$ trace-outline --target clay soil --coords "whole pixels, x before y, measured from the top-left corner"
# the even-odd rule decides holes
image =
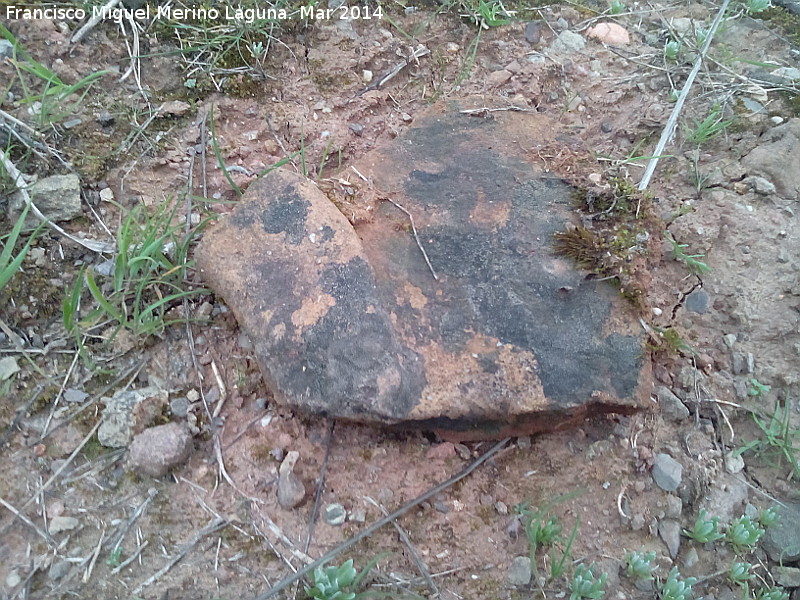
[[[649,186],[654,217],[712,269],[697,276],[672,257],[670,242],[654,244],[657,265],[644,276],[643,324],[652,332],[654,384],[675,390],[690,412],[665,414],[655,393],[650,413],[590,420],[573,430],[512,440],[472,473],[339,555],[332,564],[352,558],[358,568],[387,551],[364,583],[388,595],[470,599],[566,597],[567,577],[547,577],[577,525],[568,561],[595,562],[608,577],[608,598],[653,598],[624,577],[624,550],[657,551],[660,578],[676,564],[684,575],[701,577],[725,569],[733,557],[722,547],[696,545],[683,537],[678,557],[671,557],[657,526],[668,517],[689,528],[702,506],[726,521],[743,513],[747,501],[760,508],[799,496],[786,467],[748,453],[743,471],[726,470],[724,456],[759,434],[746,407],[768,412],[787,401],[796,428],[800,289],[798,282],[798,173],[781,175],[796,187],[758,195],[744,180],[756,172],[741,165],[742,157],[774,139],[773,128],[793,118],[791,81],[765,83],[765,72],[797,63],[797,52],[779,24],[742,15],[725,23],[690,95],[678,131]],[[14,356],[22,370],[4,384],[0,407],[2,474],[0,485],[0,598],[252,599],[361,530],[464,469],[496,442],[453,444],[427,432],[390,432],[294,414],[272,400],[251,354],[252,346],[220,299],[210,295],[190,300],[191,325],[171,327],[161,338],[117,340],[114,347],[90,344],[102,362],[84,362],[63,330],[60,303],[81,267],[103,259],[49,231],[35,241],[45,259],[27,262],[2,295],[2,357]],[[322,21],[278,31],[256,74],[195,72],[166,30],[142,22],[140,75],[119,80],[130,64],[126,38],[112,22],[101,23],[80,44],[69,44],[75,24],[17,20],[4,23],[26,50],[70,83],[101,67],[118,70],[100,80],[74,109],[79,125],[50,131],[46,143],[62,152],[82,178],[86,217],[64,225],[75,234],[111,241],[123,209],[190,197],[189,212],[225,214],[239,198],[219,164],[214,147],[239,188],[282,159],[329,191],[356,178],[347,165],[406,129],[418,114],[453,98],[482,97],[487,108],[522,108],[549,118],[555,133],[528,154],[533,164],[583,187],[604,186],[615,176],[638,182],[673,107],[669,92],[682,88],[695,54],[670,63],[662,50],[677,22],[710,25],[717,8],[707,3],[675,6],[633,4],[615,19],[632,37],[627,46],[588,40],[582,49],[558,53],[551,44],[565,28],[586,38],[587,28],[602,20],[595,10],[560,4],[527,13],[523,20],[481,30],[455,11],[386,9],[392,20]],[[92,429],[102,416],[102,397],[147,383],[168,390],[170,399],[203,396],[189,411],[195,447],[188,462],[156,480],[129,470],[124,451],[101,447]],[[519,510],[537,507],[560,520],[564,537],[554,551],[539,550],[532,583],[514,587],[507,577],[512,560],[530,553]],[[288,511],[277,504],[278,466],[288,451],[300,453],[295,472],[307,489],[306,502]],[[657,453],[668,453],[683,464],[679,514],[649,473]],[[704,119],[716,102],[732,124],[700,147],[688,141],[685,127]],[[64,171],[52,157],[30,157],[21,170],[41,176]],[[734,597],[723,576],[698,583],[699,596]],[[375,84],[421,44],[429,50],[380,87]],[[163,101],[187,101],[187,110],[146,121]],[[78,526],[51,536],[45,532],[54,517],[76,517]],[[343,525],[329,525],[322,514],[335,502],[349,515]],[[749,558],[767,583],[773,566],[760,549]],[[188,420],[164,405],[148,424]],[[1,109],[29,121],[25,107],[7,99]],[[64,401],[63,389],[83,389],[90,395],[76,403]],[[669,345],[658,332],[672,328],[683,343]],[[772,388],[761,396],[748,394],[753,379]],[[305,597],[302,583],[289,586],[283,597]],[[4,83],[16,76],[8,61],[0,71]],[[119,206],[98,199],[108,187]],[[704,184],[692,182],[695,156]],[[112,124],[97,121],[104,111],[114,117]]]

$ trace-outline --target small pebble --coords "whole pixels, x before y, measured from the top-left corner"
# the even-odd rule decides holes
[[[514,558],[508,570],[507,577],[507,582],[513,586],[525,586],[529,584],[531,580],[532,574],[531,561],[529,556],[519,556]]]
[[[366,521],[366,511],[363,509],[355,509],[348,514],[348,520],[352,522],[363,523]]]
[[[343,505],[335,502],[324,507],[322,514],[324,522],[332,526],[341,526],[346,520],[347,513]]]

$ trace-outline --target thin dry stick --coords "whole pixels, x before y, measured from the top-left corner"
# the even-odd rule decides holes
[[[123,569],[134,561],[148,545],[150,541],[146,540],[140,545],[139,545],[132,555],[127,559],[121,563],[110,572],[113,574],[117,574]]]
[[[105,529],[103,529],[92,557],[90,563],[85,572],[82,579],[83,583],[87,583],[89,580],[96,564],[97,559],[99,556],[103,543],[105,536]]]
[[[147,507],[159,492],[156,488],[151,488],[148,492],[148,496],[138,507],[118,535],[114,538],[112,538],[113,542],[112,552],[116,551],[119,547],[130,529],[138,518],[142,515]]]
[[[418,505],[466,477],[481,465],[501,451],[511,438],[505,438],[496,444],[483,455],[455,476],[422,494],[399,509],[368,527],[348,540],[298,571],[294,574],[282,580],[261,595],[257,596],[255,600],[266,600],[273,597],[318,567],[331,560],[357,543],[369,536],[382,527],[405,514]]]
[[[415,225],[413,217],[409,211],[396,202],[389,198],[385,199],[407,215],[409,219],[415,241],[422,254],[427,265],[432,274],[433,278],[438,281],[438,277],[420,240]]]
[[[102,20],[104,12],[117,6],[122,0],[110,0],[96,13],[90,18],[88,22],[84,25],[74,34],[70,40],[71,43],[78,43]]]
[[[319,475],[318,482],[315,492],[312,510],[309,518],[307,536],[303,552],[308,553],[312,538],[321,500],[322,493],[324,489],[326,473],[332,445],[336,420],[331,420],[327,437],[325,453]]]
[[[54,401],[51,409],[42,431],[42,435],[45,436],[51,423],[60,400],[64,393],[67,384],[77,363],[79,352],[76,351],[74,355],[73,360],[62,382],[58,393]]]
[[[688,94],[699,71],[718,27],[724,15],[730,0],[724,0],[710,28],[705,42],[692,70],[689,75],[677,100],[674,108],[666,124],[659,141],[648,164],[645,172],[638,186],[638,190],[642,191],[647,188],[653,175],[659,159],[667,143],[672,139],[677,122]]]
[[[96,432],[99,428],[103,420],[100,418],[92,429],[73,452],[56,471],[37,491],[23,506],[21,510],[23,510],[36,500],[56,479],[67,467],[74,460],[77,455]]]
[[[207,525],[202,530],[198,531],[195,535],[178,554],[168,561],[166,565],[161,569],[139,585],[131,594],[133,597],[139,595],[143,589],[156,581],[165,574],[176,564],[204,537],[228,525],[231,521],[215,518]]]
[[[215,377],[220,396],[213,412],[212,418],[218,417],[227,398],[227,390],[223,380],[220,375],[216,362],[212,359],[211,363],[212,371]]]
[[[401,540],[407,547],[416,566],[426,583],[432,595],[435,596],[439,594],[438,588],[433,580],[427,567],[417,552],[405,530],[398,525],[396,521],[392,521],[392,524],[395,528]],[[388,516],[388,512],[382,504],[380,504],[370,497],[365,498],[375,506],[386,516]]]
[[[0,496],[0,503],[17,517],[34,530],[49,546],[54,547],[55,543],[49,534],[42,530],[36,525],[32,521],[4,499]]]
[[[99,253],[112,251],[114,248],[114,244],[80,238],[72,235],[46,217],[36,206],[33,202],[26,188],[26,185],[20,172],[9,158],[4,150],[0,147],[0,161],[9,176],[14,182],[25,203],[29,206],[34,215],[39,219],[61,235],[90,250]]]

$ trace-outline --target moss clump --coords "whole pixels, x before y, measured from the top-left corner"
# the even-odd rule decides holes
[[[652,195],[638,190],[632,183],[622,178],[612,178],[606,188],[579,188],[575,196],[576,209],[587,214],[583,222],[590,221],[590,226],[583,225],[555,234],[554,248],[557,253],[570,257],[580,266],[602,278],[615,279],[619,286],[621,295],[639,307],[643,306],[645,277],[640,275],[647,270],[649,242],[653,237],[652,232],[659,230],[660,225],[652,215],[651,207]]]

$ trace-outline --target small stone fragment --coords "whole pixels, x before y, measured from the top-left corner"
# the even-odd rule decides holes
[[[779,516],[778,522],[768,527],[762,541],[762,546],[773,561],[785,564],[800,560],[800,503],[786,503],[786,507],[778,506],[776,510]]]
[[[677,422],[682,421],[689,417],[689,411],[685,404],[668,388],[664,386],[660,386],[656,388],[655,393],[658,399],[662,414],[667,419]]]
[[[332,526],[341,526],[345,521],[347,514],[344,506],[338,503],[332,503],[323,508],[322,514],[323,520],[328,524]]]
[[[667,496],[667,503],[666,516],[670,518],[676,519],[680,517],[682,510],[682,506],[683,504],[681,498],[671,494]]]
[[[178,100],[173,100],[162,103],[158,113],[160,117],[180,117],[190,110],[191,106],[187,102]]]
[[[70,572],[71,565],[68,561],[57,558],[52,563],[48,571],[48,578],[52,581],[57,581],[61,579]]]
[[[670,555],[674,559],[678,554],[680,546],[680,525],[678,522],[671,519],[663,519],[659,521],[658,528],[658,533],[666,545]]]
[[[690,294],[685,298],[684,305],[685,308],[690,311],[699,314],[703,314],[708,311],[709,302],[709,298],[707,293],[701,289],[697,289]]]
[[[506,83],[510,80],[513,75],[510,71],[503,69],[490,73],[486,79],[487,86],[490,88],[498,87]]]
[[[362,508],[358,508],[360,509],[355,509],[349,512],[348,516],[348,520],[352,522],[360,523],[364,523],[366,520],[366,511]]]
[[[62,127],[67,130],[72,129],[76,127],[82,123],[82,119],[78,118],[74,118],[63,122]]]
[[[751,176],[744,179],[743,183],[747,185],[751,190],[760,195],[771,195],[776,193],[776,189],[775,185],[763,177],[755,176]]]
[[[677,489],[681,482],[682,476],[682,465],[668,454],[660,453],[655,456],[652,469],[652,476],[657,485],[662,489],[669,492],[673,492]]]
[[[531,21],[526,24],[525,31],[525,38],[527,42],[534,45],[539,43],[541,39],[542,30],[543,26],[541,21]]]
[[[82,216],[83,212],[80,195],[81,191],[78,175],[70,174],[68,175],[55,175],[41,179],[27,189],[32,201],[45,216],[52,221],[68,221]],[[13,195],[9,207],[9,214],[13,219],[24,209],[25,201],[20,193]],[[25,221],[25,228],[34,228],[38,226],[40,220],[34,215],[29,213]]]
[[[364,126],[358,123],[351,123],[349,126],[350,129],[355,135],[360,137],[363,133],[364,129]]]
[[[683,563],[685,567],[690,568],[696,565],[699,561],[699,556],[697,551],[694,547],[690,547],[683,557]]]
[[[785,79],[791,81],[796,81],[800,80],[800,69],[793,67],[781,67],[771,72],[771,75]]]
[[[785,566],[774,566],[770,573],[775,577],[777,583],[784,588],[795,588],[800,587],[800,568]]]
[[[737,338],[736,334],[730,333],[729,334],[725,334],[723,337],[723,341],[727,347],[732,348],[735,343],[736,343],[737,339]]]
[[[615,23],[603,22],[589,28],[586,33],[587,37],[595,39],[603,43],[618,46],[630,44],[630,36],[627,30],[623,27]]]
[[[286,455],[279,469],[279,476],[277,492],[277,497],[279,505],[286,510],[290,510],[301,504],[305,498],[306,492],[304,484],[293,472],[299,457],[298,451],[290,451]]]
[[[7,40],[3,39],[4,40],[0,40],[0,58],[9,58],[13,57],[14,53],[14,47],[12,43]]]
[[[5,580],[5,584],[8,589],[12,589],[19,585],[22,581],[21,577],[16,569],[9,572]]]
[[[581,35],[568,30],[563,30],[552,43],[550,47],[551,51],[561,54],[570,54],[578,52],[584,49],[585,45],[585,39]]]
[[[531,561],[528,556],[518,556],[513,559],[507,573],[507,581],[509,585],[516,586],[524,586],[530,583],[532,576]]]
[[[137,390],[127,390],[115,393],[112,398],[100,398],[106,406],[103,412],[103,422],[98,430],[98,440],[102,446],[117,448],[126,447],[133,439],[134,431],[137,426],[142,427],[147,426],[146,417],[147,411],[138,409],[147,401],[154,408],[166,404],[168,396],[166,392],[156,387],[148,387]]]
[[[185,418],[188,414],[189,407],[189,403],[188,399],[184,396],[180,396],[171,400],[169,404],[171,412],[173,416],[181,418]]]
[[[114,124],[115,118],[109,111],[104,110],[97,115],[96,119],[98,123],[103,127],[108,127]]]
[[[67,516],[54,516],[50,521],[48,527],[48,532],[52,535],[74,529],[79,525],[78,518]]]
[[[733,474],[738,473],[742,471],[745,465],[744,461],[740,454],[736,454],[732,452],[730,452],[724,455],[724,463],[725,469],[728,473]]]
[[[65,402],[74,403],[78,403],[82,402],[88,398],[89,394],[81,390],[69,388],[64,391],[64,393],[62,397]]]
[[[138,472],[153,477],[163,476],[173,468],[185,462],[191,453],[192,445],[192,437],[185,427],[177,423],[169,423],[150,428],[135,436],[129,448],[129,465]]]
[[[8,356],[0,359],[0,381],[4,381],[10,378],[21,370],[18,365],[15,357],[12,356]]]

